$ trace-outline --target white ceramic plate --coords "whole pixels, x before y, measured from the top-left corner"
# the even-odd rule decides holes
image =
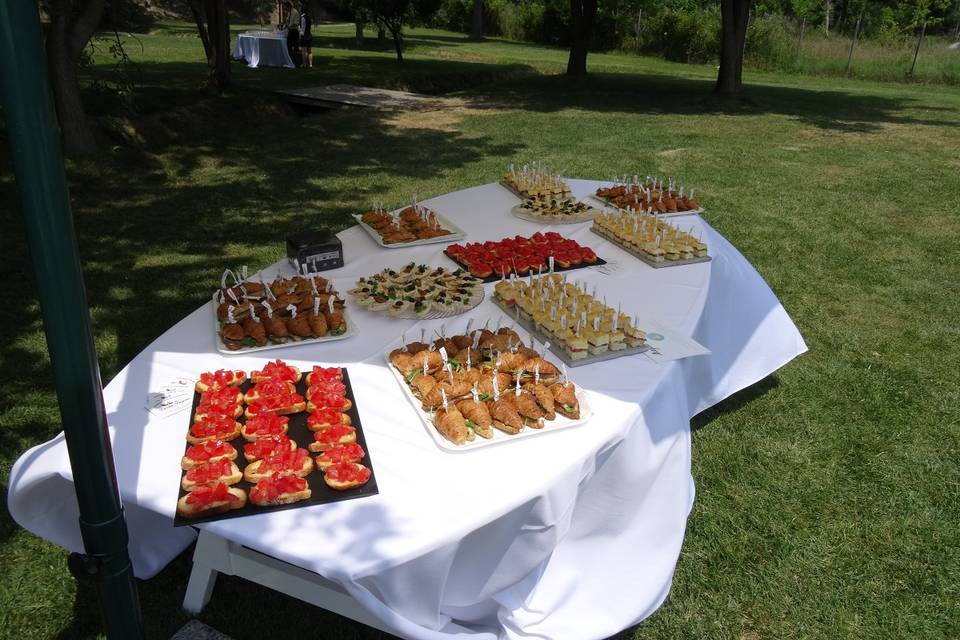
[[[245,347],[235,350],[229,349],[222,340],[219,333],[220,327],[216,312],[218,307],[217,298],[218,292],[214,292],[212,299],[213,330],[215,345],[218,352],[228,355],[244,354],[275,349],[293,347],[340,340],[353,336],[353,326],[346,308],[344,308],[344,319],[347,325],[346,331],[342,334],[335,336],[326,336],[318,338],[310,338],[299,341],[291,341],[278,344],[270,343],[264,346]]]
[[[462,229],[434,210],[433,210],[441,226],[453,232],[453,233],[438,237],[402,243],[384,243],[379,233],[373,228],[362,221],[362,214],[353,214],[352,216],[363,229],[382,247],[390,249],[412,247],[416,246],[440,243],[451,243],[457,240],[464,239],[467,235]],[[404,207],[391,213],[405,209]]]
[[[526,428],[517,434],[511,435],[495,429],[493,437],[489,439],[485,439],[478,436],[472,441],[462,445],[456,445],[445,438],[435,427],[428,412],[423,410],[421,402],[416,398],[400,373],[389,361],[389,352],[385,352],[384,356],[387,366],[400,386],[404,395],[410,402],[416,412],[428,434],[441,449],[451,452],[463,452],[503,444],[522,439],[546,435],[553,432],[578,426],[587,422],[592,416],[592,411],[588,399],[588,393],[578,385],[576,395],[580,405],[581,417],[577,420],[566,418],[558,413],[556,419],[550,421],[546,421],[543,429]]]

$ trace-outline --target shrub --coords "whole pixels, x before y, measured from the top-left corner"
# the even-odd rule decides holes
[[[669,60],[690,63],[702,63],[716,60],[720,42],[720,19],[719,12],[715,10],[688,12],[668,10],[644,19],[641,24],[639,38],[629,37],[625,39],[626,48],[637,52],[661,56]]]
[[[745,50],[745,62],[755,67],[788,71],[794,70],[797,65],[797,45],[796,38],[787,28],[782,19],[772,16],[755,18],[748,26]]]

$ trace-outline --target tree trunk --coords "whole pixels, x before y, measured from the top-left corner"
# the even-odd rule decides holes
[[[721,0],[721,54],[717,81],[714,92],[722,96],[733,96],[742,93],[742,77],[743,55],[751,0]]]
[[[390,29],[394,44],[397,57],[398,64],[403,63],[403,46],[402,27],[398,25],[396,28],[392,27]]]
[[[830,23],[832,7],[832,3],[831,0],[826,0],[825,3],[824,21],[825,29],[825,33],[828,37],[830,33]]]
[[[212,54],[211,49],[211,45],[207,29],[204,21],[203,10],[199,0],[190,0],[189,4],[192,16],[196,26],[204,49],[205,57],[209,60]]]
[[[229,20],[225,5],[225,0],[205,0],[205,5],[207,21],[207,28],[210,45],[210,51],[212,55],[208,55],[208,87],[220,91],[226,89],[230,81]]]
[[[379,42],[381,42],[385,41],[386,37],[386,30],[381,26],[378,27],[378,32],[377,37]]]
[[[93,128],[84,111],[77,72],[78,61],[102,16],[105,0],[88,0],[79,13],[74,13],[71,3],[58,0],[49,4],[51,24],[46,43],[48,69],[65,152],[70,155],[93,153],[97,147]]]
[[[364,42],[364,23],[358,19],[355,22],[355,39],[357,47],[362,47]]]
[[[483,22],[484,0],[474,0],[473,5],[471,32],[469,39],[472,41],[483,41]]]
[[[597,11],[597,0],[571,0],[571,17],[572,39],[570,52],[568,60],[567,75],[577,76],[587,75],[586,62],[590,44],[593,27]]]

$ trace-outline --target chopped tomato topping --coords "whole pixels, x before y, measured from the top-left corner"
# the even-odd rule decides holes
[[[321,407],[311,412],[307,419],[307,423],[308,427],[313,427],[323,425],[336,425],[343,424],[342,414],[338,409],[329,407]]]
[[[350,462],[343,462],[333,465],[325,471],[326,476],[333,480],[341,482],[358,482],[365,483],[369,480],[371,473],[370,469],[356,463]]]
[[[260,459],[265,458],[277,452],[290,450],[290,438],[285,434],[279,433],[265,437],[259,437],[256,441],[244,445],[244,453],[256,459]],[[274,414],[264,414],[264,416],[280,417]]]
[[[201,509],[206,508],[217,502],[222,502],[228,500],[232,501],[240,498],[230,492],[228,486],[222,482],[212,486],[201,487],[190,493],[186,498],[186,502],[191,505]]]
[[[233,446],[221,440],[214,441],[209,441],[205,443],[191,446],[187,449],[186,456],[189,459],[198,462],[204,462],[215,457],[227,455],[233,451]],[[230,427],[232,430],[233,426],[231,423]]]
[[[244,427],[244,433],[250,436],[265,437],[284,433],[284,428],[289,422],[287,417],[269,413],[262,413],[248,419]]]
[[[324,380],[342,380],[342,369],[335,367],[328,367],[314,366],[311,375],[311,382],[315,384],[319,381]]]
[[[350,444],[337,445],[327,449],[319,459],[335,463],[348,462],[356,462],[362,459],[366,455],[363,449],[358,443],[348,443]]]
[[[283,494],[300,492],[305,490],[308,486],[306,480],[297,476],[291,475],[286,475],[282,476],[273,476],[262,480],[254,487],[250,490],[250,497],[253,502],[260,503],[276,500]]]
[[[309,397],[311,402],[318,407],[327,407],[340,409],[346,406],[346,399],[344,396],[328,393],[321,391],[311,394]]]
[[[231,370],[220,369],[212,373],[208,372],[200,374],[200,382],[206,385],[212,389],[218,389],[227,386],[236,381],[239,377],[235,371]]]
[[[200,438],[206,438],[214,436],[224,436],[229,435],[235,430],[235,421],[231,416],[209,415],[204,415],[202,419],[191,426],[190,432],[193,437]]]
[[[336,380],[320,380],[319,383],[316,379],[312,379],[312,383],[307,392],[309,396],[318,393],[326,393],[342,395],[346,392],[346,387],[342,381]]]
[[[263,459],[259,468],[260,473],[270,473],[275,474],[294,473],[301,470],[305,461],[308,457],[308,453],[305,449],[299,448],[295,450],[279,451],[268,457]]]
[[[255,371],[250,374],[254,377],[266,377],[275,380],[294,382],[296,381],[296,370],[291,367],[279,359],[272,362],[268,362],[261,371]]]
[[[257,414],[280,410],[295,405],[304,401],[303,397],[295,393],[291,393],[283,395],[260,397],[250,405],[252,413]]]
[[[232,461],[225,459],[214,462],[209,462],[199,466],[187,472],[186,478],[192,482],[200,484],[206,484],[230,475],[232,471]]]
[[[325,444],[337,444],[342,437],[356,432],[355,428],[349,425],[335,425],[314,433],[314,437],[315,441]]]

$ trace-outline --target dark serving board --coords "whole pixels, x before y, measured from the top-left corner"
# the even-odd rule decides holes
[[[246,516],[260,513],[305,507],[313,505],[364,497],[378,494],[376,478],[369,451],[361,424],[357,405],[350,382],[348,371],[343,367],[343,381],[347,388],[346,397],[350,399],[353,406],[347,412],[357,430],[357,442],[365,451],[366,457],[359,462],[371,470],[370,480],[364,486],[342,491],[334,490],[327,486],[323,478],[323,472],[316,468],[305,478],[312,491],[311,499],[290,504],[267,507],[256,506],[249,502],[242,508],[215,515],[187,518],[177,514],[174,519],[174,526],[182,526]],[[308,444],[314,441],[313,434],[306,426],[308,411],[289,415],[288,436],[297,443],[299,447],[306,449]],[[248,442],[241,436],[229,442],[238,450],[238,456],[235,462],[242,473],[248,463],[243,456],[243,445]],[[306,376],[308,372],[304,371],[303,376],[296,386],[298,394],[304,395],[307,389]],[[189,418],[191,422],[198,403],[201,395],[195,392]],[[242,480],[233,486],[243,489],[248,493],[254,485]],[[249,380],[238,388],[244,393],[254,385]],[[178,500],[188,493],[180,487],[178,495]],[[321,454],[310,452],[311,459]],[[245,417],[241,416],[238,421],[245,424]],[[178,485],[183,476],[183,472],[178,480]],[[183,452],[190,446],[188,442]]]
[[[555,263],[554,272],[559,272],[570,271],[578,269],[608,264],[607,262],[598,256],[597,261],[590,264],[581,263],[581,264],[564,268]],[[449,254],[446,248],[443,253],[450,259],[463,268],[469,270],[468,265]],[[501,276],[493,273],[492,275],[482,279],[483,283],[497,282],[501,280]],[[525,276],[520,276],[518,273],[518,277],[527,277]]]

